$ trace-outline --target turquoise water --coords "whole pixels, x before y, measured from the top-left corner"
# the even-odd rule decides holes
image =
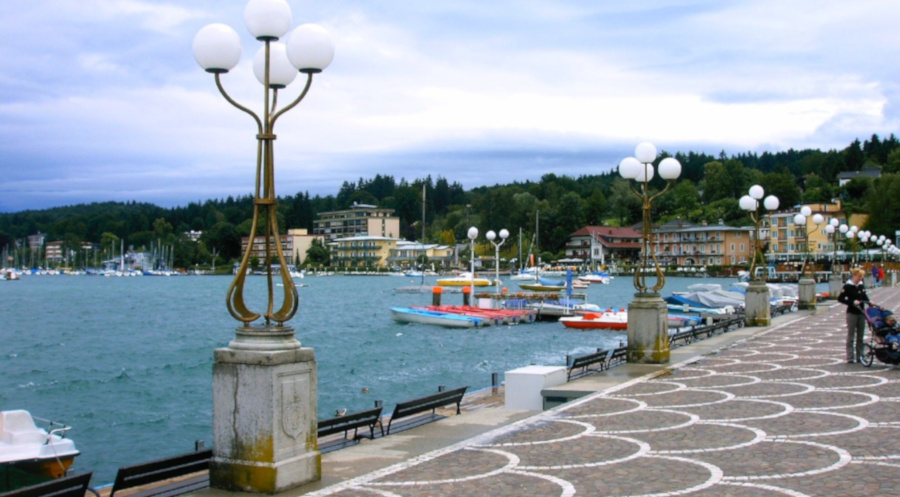
[[[105,278],[97,276],[26,276],[16,282],[0,282],[0,370],[4,376],[0,392],[0,409],[27,409],[35,416],[62,421],[73,427],[69,435],[82,453],[73,466],[74,471],[94,471],[94,486],[113,481],[117,467],[190,451],[194,440],[211,441],[211,388],[213,349],[228,345],[237,324],[226,311],[225,295],[232,278],[208,276]],[[318,364],[319,417],[331,417],[339,407],[354,411],[372,407],[375,400],[383,400],[388,413],[394,403],[431,393],[439,386],[470,386],[470,391],[490,387],[492,374],[532,364],[564,365],[566,355],[579,355],[618,345],[625,333],[604,331],[572,331],[555,322],[463,330],[394,323],[388,309],[392,306],[431,304],[431,294],[396,294],[395,287],[419,284],[418,280],[395,277],[334,276],[304,278],[298,315],[290,322],[304,346],[314,348]],[[626,307],[634,292],[630,277],[619,277],[608,285],[592,285],[587,291],[588,301],[605,307]],[[720,283],[726,289],[734,280],[682,278],[668,278],[664,295],[696,283]],[[265,277],[248,278],[246,296],[251,308],[265,299]],[[444,294],[443,304],[461,304],[461,294]]]

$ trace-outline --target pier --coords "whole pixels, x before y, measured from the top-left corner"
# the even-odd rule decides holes
[[[586,495],[795,495],[900,495],[900,369],[875,362],[870,368],[844,362],[844,305],[822,302],[816,309],[776,317],[770,327],[747,327],[672,350],[670,365],[627,364],[581,378],[544,392],[544,396],[570,396],[574,399],[544,412],[503,409],[490,390],[461,415],[325,455],[322,481],[285,494],[314,496],[427,495],[557,496]],[[872,289],[872,300],[891,310],[900,307],[900,288]],[[207,490],[203,495],[226,495],[218,490]]]

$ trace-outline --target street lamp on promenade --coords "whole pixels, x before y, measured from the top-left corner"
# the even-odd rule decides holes
[[[248,243],[236,275],[227,292],[226,305],[231,315],[241,323],[228,347],[216,350],[213,371],[213,459],[210,466],[210,486],[226,490],[273,494],[317,480],[321,478],[321,456],[316,447],[317,402],[316,365],[313,349],[301,347],[292,327],[284,325],[297,312],[298,296],[283,253],[277,220],[274,168],[274,126],[279,118],[298,104],[307,94],[313,78],[330,64],[334,51],[329,35],[322,27],[312,24],[301,24],[288,35],[286,43],[278,43],[289,32],[292,22],[291,8],[285,0],[249,0],[244,11],[244,20],[251,35],[262,44],[254,56],[253,71],[262,86],[262,112],[258,113],[234,100],[224,89],[221,78],[239,63],[242,51],[240,37],[234,29],[224,24],[211,24],[199,29],[193,40],[193,56],[203,69],[214,76],[216,86],[226,101],[252,118],[256,125],[257,153],[252,221]],[[259,227],[263,231],[268,295],[267,306],[252,311],[244,300],[244,284]],[[279,91],[289,86],[299,72],[306,76],[305,86],[293,100],[279,110],[278,103]],[[276,310],[273,259],[279,262],[283,294],[280,306]],[[262,326],[252,326],[260,317],[264,319]]]
[[[495,277],[496,293],[500,294],[499,266],[499,250],[510,234],[507,229],[501,229],[499,233],[501,240],[498,244],[494,241],[498,235],[492,230],[487,232],[486,237],[495,248]]]
[[[835,300],[841,291],[842,283],[840,274],[837,270],[837,254],[838,238],[840,222],[837,218],[832,218],[825,227],[825,233],[831,237],[833,250],[831,268],[831,274],[829,278],[829,300]]]
[[[798,305],[799,309],[815,309],[816,303],[815,283],[815,270],[810,278],[807,271],[809,252],[810,254],[809,239],[809,235],[820,228],[819,227],[824,221],[824,215],[817,213],[813,215],[811,208],[807,206],[803,206],[800,213],[794,216],[795,231],[798,231],[802,238],[804,246],[804,252],[798,285],[799,300]],[[807,221],[811,216],[814,226],[813,230],[807,230]]]
[[[740,198],[739,203],[740,208],[748,212],[754,224],[755,233],[754,244],[754,250],[750,267],[750,275],[751,281],[746,290],[745,307],[745,314],[748,326],[768,326],[771,322],[771,313],[768,287],[763,279],[759,278],[756,273],[757,260],[761,259],[765,266],[765,258],[762,252],[760,236],[760,225],[762,217],[760,201],[765,195],[763,187],[759,185],[753,185],[749,190],[748,194]],[[766,210],[771,212],[778,209],[780,202],[776,196],[770,194],[762,203]]]
[[[649,142],[641,142],[635,149],[635,155],[622,160],[619,165],[619,173],[625,179],[634,181],[640,186],[636,188],[629,183],[631,190],[642,202],[642,224],[641,259],[634,276],[635,298],[628,306],[628,336],[627,361],[635,363],[668,363],[670,356],[668,341],[667,306],[658,293],[665,285],[665,276],[652,249],[651,213],[653,200],[666,193],[681,173],[681,164],[675,158],[664,158],[658,165],[660,177],[666,181],[666,185],[662,191],[652,195],[649,184],[654,175],[653,163],[657,158],[657,148]],[[657,280],[653,287],[647,288],[646,273],[649,268],[651,257]]]
[[[677,159],[671,158],[663,159],[658,166],[660,177],[666,181],[666,185],[663,190],[655,194],[651,194],[649,184],[655,173],[653,163],[657,157],[657,148],[649,142],[642,142],[635,148],[635,157],[628,157],[622,160],[619,165],[619,174],[627,180],[633,180],[639,185],[639,189],[631,186],[632,192],[642,200],[642,230],[641,257],[639,267],[634,276],[634,285],[639,293],[647,293],[646,272],[649,268],[651,257],[658,282],[650,289],[653,294],[660,291],[665,283],[665,276],[657,261],[656,255],[652,251],[652,227],[651,220],[652,202],[668,191],[674,181],[681,174],[681,164]]]
[[[478,236],[479,232],[477,228],[473,226],[468,229],[467,236],[470,240],[470,257],[471,271],[470,278],[471,276],[470,296],[474,297],[475,264],[475,241]]]

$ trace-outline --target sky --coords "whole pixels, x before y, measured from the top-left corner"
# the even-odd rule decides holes
[[[897,133],[900,122],[900,4],[894,0],[550,0],[318,0],[289,0],[294,26],[311,21],[327,28],[335,43],[335,59],[325,71],[315,76],[307,97],[275,124],[276,194],[336,195],[342,183],[381,174],[409,180],[443,177],[466,188],[530,180],[552,173],[574,177],[610,171],[643,140],[667,152],[741,153],[803,149],[843,149],[855,139]],[[193,37],[204,25],[221,22],[232,26],[243,38],[243,57],[237,67],[222,76],[223,87],[237,101],[261,114],[264,94],[252,71],[252,57],[260,45],[244,27],[244,0],[5,0],[0,3],[0,213],[104,201],[139,201],[170,207],[253,193],[256,157],[256,125],[249,116],[228,104],[192,56]],[[285,103],[300,93],[300,77],[278,97]]]

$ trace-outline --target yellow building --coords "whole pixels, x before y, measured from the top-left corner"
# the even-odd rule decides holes
[[[307,252],[315,238],[324,241],[324,236],[308,234],[308,229],[289,229],[287,234],[281,235],[281,241],[283,254],[289,264],[302,265],[307,256]],[[265,260],[266,255],[265,240],[265,236],[256,236],[253,241],[252,254],[261,260]],[[241,253],[246,252],[250,237],[242,237],[242,242]],[[273,256],[276,254],[274,246],[270,249]]]
[[[400,224],[399,217],[393,216],[394,209],[383,209],[373,205],[363,204],[355,204],[349,209],[318,213],[317,218],[314,222],[313,233],[324,237],[330,242],[340,238],[360,236],[378,236],[391,238],[400,236]]]
[[[385,268],[389,267],[388,261],[392,252],[402,240],[394,238],[379,236],[357,236],[335,239],[328,243],[332,252],[331,263],[336,266],[350,268]]]
[[[454,253],[453,247],[436,244],[421,244],[417,242],[410,242],[403,240],[398,242],[397,246],[391,250],[391,254],[388,261],[393,267],[404,269],[412,268],[416,267],[417,258],[424,254],[430,263],[436,267],[449,267],[452,261]]]

